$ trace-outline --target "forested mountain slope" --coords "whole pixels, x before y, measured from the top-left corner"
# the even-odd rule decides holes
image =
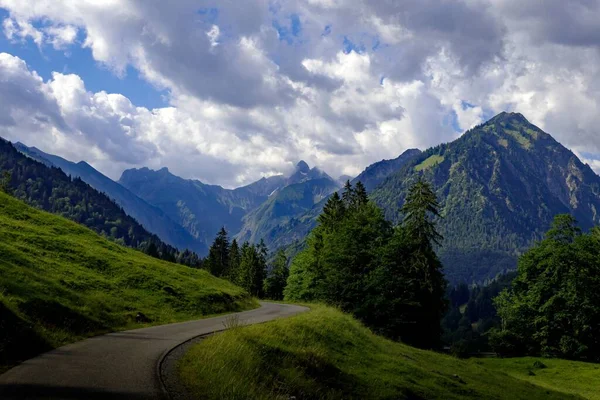
[[[79,178],[100,192],[104,193],[122,207],[126,213],[134,218],[148,230],[161,238],[164,242],[181,249],[188,249],[203,254],[208,250],[204,244],[196,240],[182,227],[170,219],[166,214],[156,207],[152,206],[118,183],[105,176],[90,165],[83,161],[76,163],[69,161],[57,156],[45,153],[34,147],[28,147],[21,143],[15,143],[15,148],[24,154],[49,166],[58,168],[73,178]]]
[[[383,208],[389,221],[397,222],[403,219],[400,210],[409,186],[420,178],[432,183],[440,201],[442,218],[437,225],[444,238],[439,252],[449,281],[478,281],[491,277],[504,270],[515,268],[517,256],[548,230],[555,215],[566,213],[573,215],[585,230],[600,222],[600,178],[589,166],[584,164],[570,151],[518,113],[501,113],[486,123],[470,130],[454,142],[428,149],[399,172],[390,176],[372,193],[371,198]]]
[[[18,151],[7,141],[0,139],[0,172],[9,174],[10,178],[7,183],[7,189],[16,198],[24,201],[31,206],[63,216],[88,227],[102,235],[130,247],[144,249],[148,249],[152,243],[154,255],[174,261],[177,254],[177,249],[164,243],[161,239],[149,232],[133,218],[129,216],[115,203],[106,195],[97,191],[79,178],[73,179],[57,168],[50,167],[26,156]]]

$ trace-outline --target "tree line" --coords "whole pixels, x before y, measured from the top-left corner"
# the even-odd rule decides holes
[[[268,262],[268,250],[263,240],[257,246],[245,241],[240,247],[236,239],[230,241],[226,229],[222,227],[210,248],[209,253],[202,266],[215,276],[227,279],[246,290],[253,296],[277,300],[283,300],[283,292],[288,276],[288,260],[283,249],[279,250],[272,263]]]
[[[600,228],[596,227],[585,233],[578,227],[577,222],[570,214],[556,216],[544,239],[537,243],[520,257],[517,270],[500,276],[488,285],[468,287],[463,284],[451,289],[449,293],[451,308],[442,320],[445,342],[451,346],[451,351],[457,355],[464,356],[481,351],[493,351],[501,356],[541,356],[594,361],[600,361]]]

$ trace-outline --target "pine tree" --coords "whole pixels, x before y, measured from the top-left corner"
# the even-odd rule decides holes
[[[441,334],[440,321],[447,308],[445,297],[447,283],[443,275],[443,267],[434,250],[434,246],[440,244],[442,237],[437,231],[433,218],[439,216],[437,197],[429,184],[420,179],[410,189],[406,201],[402,209],[405,217],[400,231],[408,245],[404,257],[408,256],[408,267],[410,271],[408,279],[413,285],[412,294],[412,301],[419,306],[414,310],[414,327],[409,334],[409,341],[420,347],[437,347]]]
[[[280,249],[277,254],[276,258],[270,272],[264,282],[264,294],[266,298],[277,300],[283,300],[283,293],[287,283],[287,279],[289,275],[289,271],[287,265],[288,260],[283,249]]]
[[[361,207],[366,204],[367,204],[369,200],[367,192],[365,186],[361,183],[363,182],[358,181],[355,185],[354,194],[354,206],[357,207]]]
[[[208,257],[207,258],[207,265],[209,272],[215,276],[220,277],[225,275],[228,273],[229,265],[229,241],[227,232],[224,227],[222,227],[210,248]]]
[[[238,280],[238,284],[252,295],[258,297],[262,297],[263,282],[266,270],[266,253],[262,245],[256,246],[250,245],[247,241],[242,245],[241,252],[240,263]]]
[[[346,209],[344,203],[337,192],[334,192],[332,196],[328,200],[324,207],[322,212],[318,218],[318,222],[327,230],[332,230],[336,223],[337,223],[343,219],[346,213]]]
[[[409,235],[415,239],[421,245],[425,247],[435,244],[439,245],[443,238],[437,231],[435,225],[432,221],[432,217],[439,217],[439,206],[437,198],[430,185],[420,178],[410,189],[405,203],[401,210],[404,215],[403,225]]]
[[[229,254],[229,262],[228,273],[226,277],[232,282],[236,283],[238,279],[240,264],[240,249],[237,240],[233,239],[230,247]]]
[[[344,186],[344,189],[342,195],[342,199],[344,204],[346,208],[351,208],[354,202],[354,190],[349,180],[347,180]]]

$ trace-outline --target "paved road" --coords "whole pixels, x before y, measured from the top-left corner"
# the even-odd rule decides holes
[[[164,398],[158,375],[158,365],[165,354],[182,343],[197,336],[224,329],[226,316],[114,333],[96,337],[62,347],[29,360],[0,376],[0,399],[134,399],[159,399]],[[261,307],[254,310],[238,313],[239,319],[247,324],[258,323],[306,311],[305,307],[271,303],[261,303]]]

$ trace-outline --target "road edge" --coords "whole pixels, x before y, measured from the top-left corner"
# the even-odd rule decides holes
[[[182,342],[167,350],[161,355],[156,365],[155,372],[155,377],[161,393],[161,397],[166,400],[195,400],[195,397],[188,391],[183,383],[178,378],[178,373],[176,367],[177,363],[190,347],[213,335],[221,333],[229,329],[225,327],[212,332],[199,335]],[[274,304],[290,305],[304,307],[304,310],[294,314],[286,316],[280,316],[267,321],[245,324],[245,326],[255,325],[267,323],[282,318],[287,318],[292,317],[304,312],[310,311],[310,307],[304,304],[292,304],[288,303],[272,302]],[[176,387],[177,390],[169,390],[169,387]],[[271,302],[260,302],[260,304],[265,303],[272,303]],[[170,376],[170,379],[166,379],[165,376]],[[173,383],[168,385],[167,380]],[[238,313],[232,313],[228,315],[235,315]],[[176,355],[176,352],[181,353]]]

